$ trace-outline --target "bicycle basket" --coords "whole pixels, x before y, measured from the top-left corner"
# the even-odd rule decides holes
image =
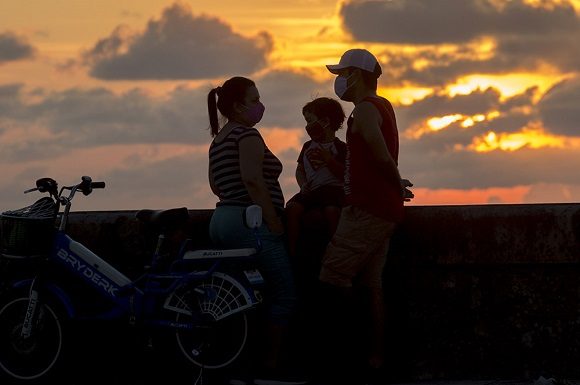
[[[57,206],[53,199],[49,197],[43,197],[31,205],[17,210],[7,211],[3,212],[0,216],[0,250],[5,257],[18,257],[22,258],[46,254],[49,252],[52,245],[55,229],[55,222],[57,211]]]

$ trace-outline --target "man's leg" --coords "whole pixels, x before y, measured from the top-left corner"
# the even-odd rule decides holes
[[[375,227],[376,233],[370,235],[375,239],[375,244],[369,244],[373,251],[367,262],[367,263],[360,276],[360,281],[363,286],[364,303],[366,308],[366,324],[369,331],[367,364],[370,369],[383,369],[385,362],[385,339],[386,307],[382,282],[383,273],[385,266],[390,240],[395,228],[395,223],[378,221]]]
[[[350,378],[354,376],[353,361],[360,354],[352,348],[355,344],[355,329],[353,320],[355,304],[352,287],[341,287],[326,283],[320,281],[319,298],[319,306],[316,311],[317,347],[315,354],[315,359],[319,364],[314,368],[315,376],[326,382],[336,384],[351,384]]]
[[[368,298],[371,328],[372,332],[372,338],[370,338],[370,348],[368,360],[368,364],[371,369],[378,369],[384,367],[385,355],[385,349],[384,345],[385,339],[385,320],[386,308],[382,288],[369,288],[368,291]]]
[[[352,286],[352,280],[359,270],[365,258],[365,254],[364,231],[360,226],[356,216],[356,211],[351,207],[346,207],[342,210],[336,231],[323,256],[320,274],[320,290],[319,311],[321,311],[319,328],[321,341],[326,362],[325,368],[326,380],[330,380],[334,383],[352,383],[353,376],[357,374],[355,363],[356,357],[360,355],[355,347],[355,318],[359,316],[355,311],[355,304]]]

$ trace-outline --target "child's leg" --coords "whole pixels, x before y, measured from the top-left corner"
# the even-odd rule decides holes
[[[325,206],[323,210],[325,219],[327,224],[328,239],[331,239],[335,232],[337,227],[341,212],[341,208],[336,206]]]
[[[301,222],[302,216],[304,212],[304,207],[302,204],[295,201],[292,201],[287,203],[286,209],[287,231],[289,256],[292,257],[296,256],[297,245],[300,234],[301,226]]]

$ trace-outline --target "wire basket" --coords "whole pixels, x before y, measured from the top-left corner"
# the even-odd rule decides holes
[[[47,254],[51,249],[54,237],[55,229],[55,222],[57,211],[57,206],[53,199],[48,197],[43,197],[31,205],[17,210],[7,211],[3,212],[0,216],[0,250],[3,256],[9,258],[24,258]]]

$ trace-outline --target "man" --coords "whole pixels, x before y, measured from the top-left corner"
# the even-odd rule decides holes
[[[365,365],[371,370],[381,369],[384,364],[384,342],[385,308],[382,285],[382,275],[390,238],[397,224],[404,218],[404,201],[410,200],[414,195],[406,188],[413,185],[407,180],[401,179],[398,168],[399,139],[394,110],[389,101],[377,95],[377,81],[382,72],[381,67],[376,58],[369,51],[362,49],[350,49],[343,54],[338,65],[326,65],[330,72],[337,75],[334,86],[337,97],[354,104],[354,108],[348,120],[346,137],[347,145],[347,154],[345,176],[345,193],[346,205],[342,210],[337,230],[324,254],[319,278],[327,293],[340,294],[342,299],[335,305],[342,307],[348,306],[346,300],[353,297],[352,288],[354,280],[360,284],[368,313],[370,336],[368,343],[369,350]]]

